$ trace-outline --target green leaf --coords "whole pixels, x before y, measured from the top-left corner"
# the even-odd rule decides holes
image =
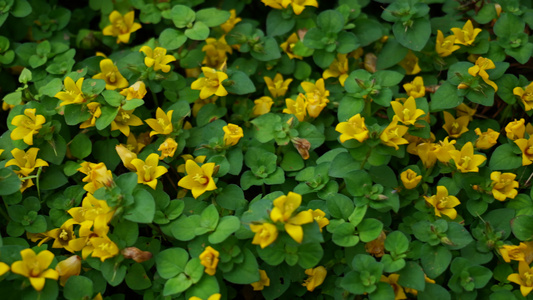
[[[327,10],[320,13],[317,18],[317,26],[326,33],[337,33],[341,31],[344,27],[344,19],[343,15],[339,12],[335,10]]]
[[[208,236],[208,239],[211,244],[217,244],[222,242],[229,236],[240,228],[241,224],[240,219],[235,216],[224,216],[220,221],[215,231]]]
[[[518,168],[522,165],[522,159],[521,155],[517,155],[513,150],[515,146],[507,143],[497,147],[492,154],[489,164],[489,168],[494,171],[499,170],[510,170]]]
[[[291,31],[297,21],[293,18],[284,18],[282,11],[278,10],[272,10],[267,14],[266,24],[267,36],[278,36],[283,35]]]
[[[451,262],[452,256],[451,252],[446,247],[442,246],[438,246],[432,247],[427,244],[423,244],[421,251],[421,263],[427,276],[430,278],[436,278],[446,270]]]
[[[167,279],[171,278],[183,272],[184,272],[187,263],[189,258],[189,255],[187,251],[181,248],[176,247],[172,247],[165,250],[159,253],[155,258],[157,270],[158,273],[162,278]]]
[[[171,231],[173,236],[177,239],[181,241],[187,241],[192,240],[195,236],[195,228],[199,227],[200,219],[200,215],[193,215],[186,217],[182,215],[181,217],[173,221],[170,225]]]
[[[374,77],[380,85],[388,87],[397,85],[403,80],[404,76],[403,74],[395,71],[385,70],[381,70],[383,71],[378,71],[374,73]]]
[[[404,253],[408,250],[409,246],[409,241],[405,235],[400,231],[395,231],[389,234],[388,234],[384,244],[385,245],[385,249],[395,255]]]
[[[32,8],[30,4],[29,4],[27,0],[15,0],[12,7],[11,8],[10,12],[14,17],[21,18],[28,16],[32,11]]]
[[[342,194],[339,194],[328,197],[326,201],[327,207],[332,217],[337,219],[341,219],[348,220],[354,210],[354,205],[352,200],[346,196]]]
[[[3,196],[9,195],[19,191],[22,185],[21,181],[19,178],[11,169],[7,168],[1,168],[0,171],[0,195]]]
[[[357,49],[360,45],[357,38],[353,33],[349,32],[340,32],[336,40],[337,45],[336,48],[337,52],[340,53],[345,54],[353,51]]]
[[[83,122],[91,118],[91,114],[87,109],[83,110],[81,105],[66,105],[64,111],[65,122],[69,125],[73,126]]]
[[[104,140],[101,140],[94,143],[93,151],[92,155],[94,156],[97,161],[104,162],[109,170],[114,170],[121,160],[116,152],[115,147],[119,144],[118,140],[114,139],[108,139]]]
[[[427,18],[424,17],[422,18],[411,19],[412,24],[409,28],[402,24],[404,22],[396,22],[393,26],[393,31],[394,35],[399,43],[404,46],[412,50],[418,51],[422,50],[428,41],[431,34],[431,24]]]
[[[193,283],[191,279],[184,273],[180,273],[179,275],[175,277],[170,279],[165,283],[163,291],[163,296],[168,296],[183,292],[184,291],[188,289]]]
[[[113,107],[118,107],[120,106],[122,101],[125,98],[121,94],[116,91],[112,90],[106,90],[102,92],[104,99],[107,103]]]
[[[451,300],[451,296],[447,289],[442,287],[442,286],[435,284],[428,283],[423,291],[419,291],[418,295],[418,299],[421,300]]]
[[[187,40],[187,38],[184,33],[178,30],[171,28],[166,28],[166,29],[162,31],[159,37],[159,42],[161,46],[161,47],[165,48],[170,51],[173,50],[177,49],[183,45]]]
[[[101,115],[96,121],[95,123],[96,129],[101,130],[105,129],[108,126],[113,122],[118,113],[119,109],[114,107],[108,106],[103,106],[101,109],[102,114]]]
[[[379,53],[376,67],[381,70],[389,68],[395,65],[401,61],[408,54],[408,49],[399,44],[394,38],[389,38],[385,44],[381,52]]]
[[[350,223],[343,223],[338,225],[333,232],[332,241],[337,245],[343,247],[351,247],[356,245],[360,240],[358,236],[356,235],[354,226]]]
[[[39,88],[39,94],[44,95],[51,97],[55,97],[56,94],[61,91],[62,87],[62,83],[60,79],[59,78],[55,78],[51,80],[47,83],[47,84]],[[78,105],[73,105],[76,106]]]
[[[426,285],[425,280],[424,272],[420,266],[416,262],[409,261],[403,269],[398,273],[400,276],[398,282],[398,284],[402,286],[420,291],[424,290]],[[387,240],[389,237],[387,235]]]
[[[367,218],[363,220],[362,221],[357,227],[361,241],[365,242],[369,242],[377,238],[380,234],[383,228],[383,223],[380,221],[376,219],[371,218]]]
[[[493,29],[498,38],[514,36],[517,33],[523,31],[525,26],[525,22],[517,16],[511,13],[507,12],[503,12],[499,17],[494,25]]]
[[[152,286],[151,281],[144,268],[142,264],[133,264],[126,275],[125,280],[128,287],[133,290],[141,290],[146,289]]]
[[[141,106],[145,103],[144,100],[140,99],[129,99],[131,100],[126,100],[125,104],[121,106],[123,110],[133,110],[136,108]]]
[[[281,118],[279,115],[272,113],[268,113],[258,117],[250,122],[255,125],[256,129],[254,130],[255,134],[255,138],[261,143],[267,143],[275,138],[275,129],[276,125],[281,123]]]
[[[172,20],[174,24],[177,28],[183,28],[189,26],[195,20],[196,16],[195,12],[190,8],[184,5],[176,5],[172,8],[171,12]]]
[[[349,193],[353,196],[363,196],[371,191],[372,185],[372,181],[369,174],[362,170],[355,170],[345,175],[344,179],[346,183],[346,187]]]
[[[465,228],[464,226],[458,223],[454,222],[449,222],[448,227],[448,231],[446,232],[447,236],[451,241],[454,245],[448,245],[450,249],[454,249],[455,250],[463,248],[467,245],[473,241],[473,239],[469,232]]]
[[[448,82],[443,83],[431,97],[431,100],[429,104],[431,112],[441,111],[447,109],[455,108],[463,102],[463,97],[457,96],[457,87],[453,85]]]
[[[65,157],[66,151],[67,146],[65,141],[62,136],[58,134],[54,134],[53,139],[47,141],[43,143],[40,147],[39,156],[44,160],[48,162],[53,164],[60,165]]]
[[[319,263],[323,256],[324,252],[322,246],[318,243],[307,243],[301,245],[298,249],[298,258],[299,256],[298,262],[299,266],[305,269],[309,269],[315,267]]]
[[[102,263],[101,267],[101,271],[103,276],[111,286],[118,286],[124,279],[126,274],[127,268],[125,265],[120,265],[115,262],[115,259],[107,259]]]
[[[228,71],[228,82],[231,82],[231,84],[225,87],[228,92],[233,94],[242,95],[252,93],[256,91],[255,85],[245,73],[240,71]]]
[[[362,47],[363,46],[367,46],[374,42],[378,40],[383,36],[382,27],[381,22],[371,19],[356,18],[353,23],[355,27],[352,31],[356,36]]]
[[[258,60],[263,61],[268,61],[280,58],[281,56],[279,49],[279,45],[273,37],[266,36],[260,39],[260,43],[262,46],[257,49],[253,48],[250,53],[252,57]]]
[[[522,241],[526,241],[530,240],[533,236],[533,216],[527,215],[520,215],[515,218],[511,221],[511,225],[512,231],[514,235],[518,240]]]
[[[83,159],[91,154],[92,150],[92,143],[88,136],[85,134],[77,134],[71,142],[69,147],[70,151],[71,154],[75,157],[81,159]]]
[[[207,9],[202,9],[196,12],[196,22],[200,21],[202,22],[209,27],[213,27],[221,25],[229,19],[231,15],[229,11],[222,10],[215,8],[205,8]]]
[[[126,208],[123,217],[128,220],[138,223],[152,223],[155,213],[155,202],[151,194],[147,190],[139,189],[133,193],[134,201],[135,201],[133,205]]]
[[[202,22],[198,21],[194,23],[193,27],[185,30],[185,36],[193,40],[197,40],[202,41],[208,38],[209,37],[209,33],[210,31],[208,26]]]
[[[256,282],[260,280],[259,269],[256,259],[253,253],[246,247],[243,251],[244,255],[244,259],[242,263],[234,265],[233,269],[229,272],[223,274],[223,278],[228,281],[232,283],[239,284],[250,284]]]
[[[393,288],[391,285],[385,282],[379,282],[375,285],[377,285],[377,289],[373,292],[369,294],[369,300],[383,300],[392,299],[396,296],[395,295]]]
[[[214,231],[218,223],[220,215],[216,208],[213,204],[212,204],[203,210],[200,216],[200,228],[199,226],[200,231],[206,231],[204,232]],[[204,233],[199,233],[197,229],[195,232],[196,235],[202,234]]]
[[[69,300],[75,300],[87,298],[91,298],[93,295],[93,282],[89,278],[82,276],[70,276],[66,282],[63,292],[64,297]]]

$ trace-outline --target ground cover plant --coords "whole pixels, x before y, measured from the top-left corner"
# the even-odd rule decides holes
[[[533,298],[533,193],[531,189],[533,173],[533,75],[531,71],[533,12],[530,1],[446,0],[344,0],[334,1],[292,0],[213,1],[158,0],[72,1],[0,0],[0,91],[2,98],[0,153],[0,295],[7,299],[295,299],[527,299]]]

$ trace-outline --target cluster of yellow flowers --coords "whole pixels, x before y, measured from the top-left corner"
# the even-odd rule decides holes
[[[96,199],[91,193],[87,193],[86,197],[83,199],[81,207],[75,207],[68,210],[71,218],[66,221],[58,228],[39,234],[28,234],[32,241],[35,242],[40,240],[39,245],[53,239],[54,241],[52,248],[62,248],[72,253],[81,251],[83,260],[89,256],[98,257],[102,261],[117,255],[119,252],[117,245],[107,236],[109,229],[108,224],[114,216],[115,209],[109,207],[106,201]],[[78,234],[77,238],[73,227],[75,225],[79,225]]]
[[[267,6],[269,6],[275,9],[286,9],[291,4],[294,14],[299,15],[302,13],[305,8],[305,6],[309,6],[318,7],[318,2],[315,0],[260,0]]]
[[[296,214],[295,213],[301,203],[302,199],[301,195],[290,191],[287,196],[283,195],[273,201],[274,206],[270,214],[270,219],[275,223],[250,224],[250,228],[255,234],[252,243],[264,248],[273,243],[278,238],[278,228],[277,224],[282,225],[285,231],[296,242],[301,243],[303,239],[303,232],[302,225],[316,221],[321,231],[323,227],[329,224],[329,220],[325,217],[325,213],[319,209],[303,211]]]

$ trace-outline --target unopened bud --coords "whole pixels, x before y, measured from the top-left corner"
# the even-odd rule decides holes
[[[447,237],[443,237],[439,240],[444,244],[449,245],[454,245],[454,243]]]
[[[143,251],[135,247],[129,247],[122,250],[122,255],[127,259],[133,259],[136,263],[141,263],[148,260],[152,258],[152,253],[147,251]]]
[[[468,89],[469,87],[468,85],[464,83],[460,83],[457,88],[460,89]]]

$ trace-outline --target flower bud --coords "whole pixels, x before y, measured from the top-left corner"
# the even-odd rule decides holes
[[[122,250],[122,255],[127,259],[133,259],[135,262],[140,263],[144,262],[152,258],[152,253],[147,251],[143,251],[135,247],[129,247]]]

